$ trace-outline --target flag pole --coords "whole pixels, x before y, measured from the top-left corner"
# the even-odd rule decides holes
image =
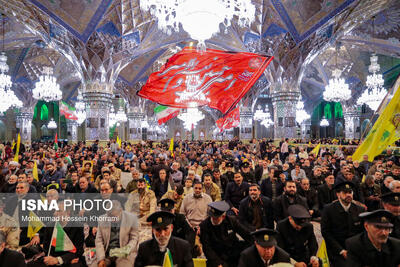
[[[58,103],[58,110],[59,108],[58,115],[58,136],[60,136],[60,130],[61,126],[60,121],[60,106],[61,100],[59,100]],[[58,147],[58,144],[57,145]]]

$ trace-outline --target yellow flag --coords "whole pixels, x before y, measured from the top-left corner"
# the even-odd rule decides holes
[[[194,267],[207,267],[206,261],[208,260],[201,258],[193,258]]]
[[[20,145],[21,139],[20,134],[18,134],[17,142],[17,146],[16,151],[14,158],[14,161],[19,162],[18,158],[19,154]]]
[[[320,148],[321,146],[320,142],[309,154],[314,154],[315,157],[318,157]]]
[[[167,247],[167,250],[164,255],[163,266],[164,267],[173,267],[174,265],[173,266],[173,261],[171,253],[169,249]]]
[[[328,267],[330,266],[327,252],[325,240],[323,239],[319,248],[316,256],[320,258],[322,261],[322,266],[320,267]]]
[[[38,173],[38,169],[37,165],[36,160],[34,162],[34,166],[32,172],[33,178],[37,181],[39,181]]]
[[[174,140],[175,139],[171,138],[169,149],[170,152],[172,157],[174,157]]]
[[[382,113],[378,118],[374,125],[369,133],[366,138],[356,150],[352,157],[353,161],[361,161],[364,154],[368,156],[369,161],[373,161],[376,156],[380,154],[391,144],[400,139],[400,86],[398,87],[393,97],[389,103],[385,108]]]
[[[15,143],[16,145],[14,138],[12,141],[11,149],[13,150],[15,146]]]
[[[44,225],[40,220],[39,218],[34,212],[30,211],[29,216],[30,220],[28,226],[27,237],[31,239],[35,236],[35,235]]]
[[[366,175],[364,174],[362,178],[362,179],[361,183],[365,183]]]
[[[122,148],[121,139],[120,140],[119,136],[117,136],[117,140],[116,141],[119,146],[119,148],[123,149]]]

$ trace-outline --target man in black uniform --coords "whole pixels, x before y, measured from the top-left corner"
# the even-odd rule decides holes
[[[213,267],[224,266],[236,266],[239,259],[240,253],[244,248],[252,243],[250,235],[238,222],[234,216],[227,216],[226,213],[230,208],[228,204],[224,201],[217,201],[209,204],[209,212],[208,210],[209,217],[200,224],[200,238],[204,253],[207,259],[207,266]],[[237,234],[239,234],[246,242],[238,239]]]
[[[288,207],[289,217],[279,222],[276,229],[278,231],[277,240],[278,246],[290,254],[290,257],[297,261],[312,265],[312,262],[319,260],[315,257],[311,258],[317,254],[318,246],[317,241],[314,233],[313,226],[310,222],[311,216],[306,208],[301,205],[295,204]]]
[[[134,266],[139,267],[151,265],[163,265],[164,258],[169,249],[172,256],[173,266],[177,265],[179,267],[193,267],[193,262],[189,243],[182,239],[172,236],[173,226],[174,214],[164,211],[156,211],[147,218],[147,222],[151,222],[152,226],[153,238],[143,242],[139,245],[138,254]]]
[[[290,263],[290,258],[289,254],[282,249],[278,247],[275,237],[277,233],[275,230],[263,228],[251,233],[255,240],[254,245],[253,245],[246,249],[241,253],[239,262],[238,267],[249,267],[268,266],[272,265],[276,263]]]
[[[194,246],[195,233],[192,228],[188,223],[185,216],[184,215],[179,213],[175,213],[175,201],[171,199],[165,198],[167,199],[163,199],[158,202],[160,206],[161,211],[165,211],[170,212],[173,214],[175,214],[175,218],[173,224],[173,229],[172,236],[178,237],[187,241],[193,246]]]
[[[392,223],[393,225],[393,229],[390,235],[392,237],[394,237],[400,239],[400,193],[396,193],[392,192],[381,196],[382,205],[384,209],[392,213],[393,215]]]
[[[241,173],[238,172],[234,174],[234,181],[228,183],[228,184],[225,191],[225,201],[230,205],[231,209],[231,210],[228,211],[228,215],[238,215],[239,211],[240,201],[245,198],[248,194],[248,183],[243,181],[243,177],[242,177]]]
[[[394,267],[400,265],[400,240],[388,236],[394,226],[390,221],[393,216],[390,212],[381,209],[370,212],[361,213],[359,217],[364,220],[364,227],[366,231],[346,240],[346,246],[348,250],[348,254],[346,262],[346,266],[353,267],[360,267],[364,266],[375,267]]]
[[[234,170],[235,172],[234,166],[232,162],[227,162],[225,166],[226,166],[227,171],[222,175],[221,179],[225,179],[224,180],[229,182],[233,181],[234,177]]]
[[[364,208],[353,203],[353,184],[348,181],[344,181],[335,186],[336,193],[338,200],[326,206],[323,211],[321,223],[321,231],[322,235],[325,240],[329,259],[332,267],[340,267],[345,266],[345,261],[347,257],[347,250],[345,244],[346,239],[362,232],[362,226],[358,215],[365,210]]]
[[[241,173],[244,181],[248,182],[249,183],[256,183],[255,176],[254,172],[250,169],[250,165],[249,162],[245,162],[241,164]]]

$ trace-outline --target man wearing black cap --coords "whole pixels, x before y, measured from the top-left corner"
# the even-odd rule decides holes
[[[163,198],[165,199],[161,199],[158,203],[160,207],[161,211],[166,211],[175,214],[175,218],[173,224],[173,230],[172,235],[183,239],[186,240],[194,246],[195,233],[188,223],[185,216],[183,214],[176,212],[176,204],[174,200],[167,198]]]
[[[248,182],[249,183],[254,183],[256,182],[254,172],[251,170],[249,162],[246,161],[241,164],[241,173],[243,177],[244,181]]]
[[[338,184],[334,187],[338,200],[328,205],[324,208],[321,223],[321,231],[322,235],[325,240],[329,259],[333,267],[338,266],[340,267],[345,266],[345,261],[347,257],[347,251],[345,243],[346,239],[362,232],[362,228],[361,223],[358,217],[359,214],[364,211],[364,208],[353,203],[353,183],[346,181]]]
[[[290,258],[289,254],[282,249],[278,247],[275,237],[277,232],[274,230],[263,228],[251,233],[255,241],[253,245],[246,249],[241,253],[239,262],[238,267],[249,267],[268,266],[272,265],[276,263],[290,263]]]
[[[310,258],[316,255],[318,248],[317,240],[314,233],[313,226],[310,222],[311,216],[306,208],[301,205],[295,204],[288,207],[289,217],[279,222],[278,222],[276,230],[278,231],[277,240],[278,246],[290,254],[290,257],[299,262],[310,263],[308,262],[319,260]]]
[[[240,253],[251,241],[251,237],[237,221],[233,216],[227,216],[225,212],[230,209],[229,204],[224,201],[217,201],[209,204],[209,209],[208,211],[209,217],[200,224],[200,238],[203,248],[204,253],[207,259],[207,266],[215,267],[222,266],[236,266],[239,259]],[[236,234],[238,234],[244,239],[248,241],[248,243],[239,240]]]
[[[382,205],[384,209],[392,213],[393,215],[392,223],[393,225],[393,229],[390,235],[391,237],[400,238],[400,193],[396,193],[392,192],[381,196]]]
[[[172,257],[172,266],[185,267],[193,267],[193,262],[189,243],[182,239],[172,236],[173,226],[174,214],[164,211],[156,211],[147,218],[147,222],[151,222],[152,228],[153,238],[143,242],[139,245],[138,254],[134,266],[137,267],[152,265],[163,266],[164,257],[169,255],[166,253],[170,252]]]
[[[234,166],[232,162],[227,162],[225,166],[226,166],[227,171],[221,176],[223,176],[222,178],[227,181],[230,182],[234,180]]]
[[[376,267],[390,267],[398,266],[400,263],[400,240],[388,236],[394,225],[390,222],[393,216],[390,212],[381,209],[371,212],[360,213],[359,217],[364,220],[364,227],[366,231],[351,238],[346,241],[346,246],[348,249],[348,255],[346,263],[349,267],[363,266]]]

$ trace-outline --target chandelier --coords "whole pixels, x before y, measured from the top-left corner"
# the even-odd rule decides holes
[[[147,119],[145,117],[141,122],[141,128],[149,128],[150,127],[148,121],[147,123]]]
[[[262,106],[258,105],[257,109],[253,116],[253,119],[257,121],[260,121],[260,124],[267,128],[273,124],[273,122],[272,120],[269,112],[264,112],[261,107]]]
[[[86,113],[85,104],[83,100],[83,97],[81,91],[78,91],[77,101],[75,104],[75,112],[78,119],[77,118],[77,122],[79,125],[83,123],[86,119]]]
[[[11,76],[7,74],[9,70],[9,66],[7,64],[7,57],[3,51],[0,55],[0,87],[4,90],[11,88],[12,85]]]
[[[48,129],[56,129],[57,127],[57,125],[53,118],[51,118],[50,122],[49,120],[48,126],[47,124]]]
[[[300,124],[304,121],[310,118],[310,116],[304,109],[304,105],[303,101],[299,100],[297,103],[296,108],[296,122]]]
[[[329,126],[329,122],[324,116],[323,118],[320,122],[320,126],[322,127],[326,127]]]
[[[384,80],[381,74],[377,73],[380,71],[380,66],[377,61],[378,61],[378,57],[374,54],[370,58],[371,63],[369,67],[369,71],[371,74],[367,76],[366,84],[367,88],[360,97],[357,101],[358,105],[366,104],[374,111],[376,111],[383,100],[386,94],[386,90],[383,86],[384,84]]]
[[[344,79],[340,77],[341,75],[341,70],[337,69],[335,69],[332,74],[333,78],[329,80],[329,84],[327,85],[323,94],[323,98],[325,101],[332,102],[341,102],[349,100],[351,97],[351,91],[349,88],[348,84],[346,84]]]
[[[191,129],[196,127],[198,122],[204,119],[205,115],[196,107],[189,107],[191,108],[187,108],[186,111],[182,112],[178,115],[178,119],[179,119],[183,121],[184,127],[187,131],[190,131]]]
[[[156,17],[158,21],[158,28],[162,31],[170,35],[174,32],[179,32],[180,26],[189,34],[191,38],[198,41],[197,49],[204,51],[206,47],[204,42],[215,34],[219,32],[220,28],[220,24],[223,24],[226,33],[234,16],[238,17],[238,26],[243,27],[250,26],[255,19],[255,7],[249,0],[159,0],[140,0],[140,8],[143,10],[149,10],[152,16]]]
[[[0,112],[5,112],[11,107],[17,107],[19,108],[23,106],[23,103],[17,98],[15,94],[10,88],[8,89],[0,88],[0,99],[3,101],[0,101]]]
[[[117,123],[115,111],[114,113],[114,107],[112,104],[109,114],[109,126],[112,127]]]
[[[119,122],[126,122],[127,120],[127,116],[122,106],[120,106],[118,111],[115,115],[115,120]]]
[[[39,77],[39,81],[37,82],[36,83],[35,87],[32,92],[33,98],[37,99],[38,100],[43,100],[47,102],[56,101],[61,100],[62,96],[62,91],[61,93],[60,87],[57,83],[56,79],[53,75],[53,69],[50,67],[44,67],[43,70],[43,74]]]

